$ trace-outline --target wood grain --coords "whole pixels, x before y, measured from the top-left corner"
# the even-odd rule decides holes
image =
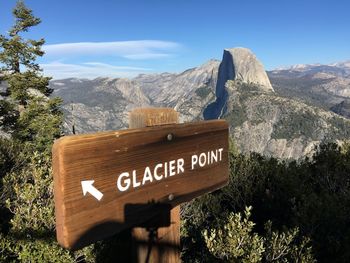
[[[143,246],[139,243],[149,243],[150,228],[140,227],[136,227],[132,229],[132,236],[134,241],[135,259],[135,263],[147,262],[147,257],[149,263],[177,263],[181,262],[180,257],[181,248],[180,247],[180,226],[181,222],[180,217],[180,206],[176,206],[169,211],[167,208],[161,209],[160,214],[156,216],[156,218],[152,220],[152,228],[156,228],[156,238],[151,240],[152,244],[151,246]],[[139,108],[130,112],[129,117],[129,128],[138,128],[154,126],[174,123],[178,123],[179,119],[179,114],[173,108]],[[163,226],[164,222],[170,226]],[[164,214],[170,217],[165,219]]]
[[[112,235],[130,227],[135,226],[156,215],[157,211],[152,212],[152,203],[157,202],[168,204],[173,207],[190,200],[204,193],[218,189],[228,182],[228,124],[222,120],[216,120],[185,124],[175,124],[86,135],[66,136],[56,141],[53,147],[54,190],[57,238],[61,246],[74,250]],[[156,182],[151,183],[123,192],[118,191],[116,185],[117,178],[123,172],[137,170],[137,180],[142,180],[144,167],[181,158],[189,160],[193,154],[197,154],[219,148],[223,148],[222,161],[191,171],[190,163],[186,161],[184,166],[185,172]],[[99,202],[90,194],[83,196],[81,185],[82,180],[95,180],[94,186],[103,193],[103,198]],[[170,142],[166,139],[170,133],[173,138]],[[141,206],[134,204],[143,204],[145,208]]]
[[[129,114],[129,128],[138,128],[155,126],[157,125],[174,124],[178,123],[179,115],[180,114],[173,109],[171,108],[139,108],[132,110]]]
[[[180,259],[180,206],[176,206],[171,210],[170,221],[170,227],[162,227],[158,228],[157,233],[157,237],[152,245],[149,263],[176,263],[181,262]],[[138,247],[136,249],[137,253],[135,262],[147,262],[146,260],[149,247],[140,245],[140,244],[147,244],[149,241],[149,232],[144,228],[136,227],[138,228],[133,228],[132,236],[137,241],[135,242]]]

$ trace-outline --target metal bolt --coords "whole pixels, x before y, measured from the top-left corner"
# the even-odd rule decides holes
[[[174,136],[172,135],[174,134],[170,133],[167,135],[167,140],[170,141],[172,141]]]
[[[174,195],[173,194],[169,194],[168,198],[170,202],[171,201],[174,199]]]

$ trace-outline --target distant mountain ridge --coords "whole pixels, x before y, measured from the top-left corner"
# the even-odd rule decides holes
[[[268,72],[269,77],[277,93],[283,96],[301,100],[306,103],[320,107],[329,110],[333,110],[335,106],[343,102],[346,104],[350,104],[350,61],[346,61],[325,65],[318,64],[304,65],[298,65],[287,68],[273,70]],[[346,117],[350,117],[346,114],[342,114],[342,111],[337,111],[335,112]]]
[[[331,112],[323,105],[317,107],[313,104],[296,96],[292,97],[287,95],[288,88],[282,87],[279,82],[294,80],[301,82],[307,80],[314,84],[314,80],[323,85],[330,82],[326,72],[318,72],[307,74],[303,73],[301,69],[296,73],[287,70],[270,72],[266,73],[261,63],[249,49],[243,48],[225,49],[222,61],[212,60],[198,67],[187,70],[179,74],[165,73],[145,75],[140,75],[132,79],[121,79],[99,78],[92,80],[69,79],[52,81],[50,85],[55,90],[54,94],[62,97],[65,101],[64,108],[66,119],[66,130],[70,133],[73,125],[78,133],[92,132],[127,128],[128,118],[128,113],[132,108],[141,107],[173,107],[180,113],[181,121],[188,121],[217,118],[226,118],[230,124],[230,132],[241,151],[246,152],[252,151],[281,158],[289,158],[296,159],[309,154],[317,144],[324,140],[344,140],[350,137],[350,121]],[[326,91],[335,93],[339,90],[330,88]],[[289,74],[294,74],[292,79]]]
[[[53,96],[58,96],[63,98],[64,102],[63,109],[65,116],[65,128],[68,133],[72,131],[73,124],[77,133],[93,132],[107,130],[121,129],[126,127],[128,122],[128,113],[132,108],[139,107],[149,107],[151,104],[149,97],[144,94],[137,82],[132,80],[124,79],[97,78],[93,80],[87,80],[70,78],[68,79],[53,81],[50,83],[50,87],[54,88]]]
[[[278,68],[269,72],[273,73],[277,73],[282,74],[280,73],[291,74],[301,74],[305,75],[315,73],[329,73],[334,74],[341,77],[350,77],[350,60],[346,61],[328,64],[299,64],[287,67]]]
[[[179,74],[174,74],[146,75],[142,75],[135,78],[133,80],[139,83],[143,92],[149,96],[153,106],[158,107],[170,107],[176,109],[180,114],[181,121],[189,121],[202,118],[204,107],[215,98],[215,91],[220,61],[214,60],[209,60],[208,62],[198,67],[187,70]]]

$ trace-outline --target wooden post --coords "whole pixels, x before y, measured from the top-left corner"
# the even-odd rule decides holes
[[[137,240],[136,248],[137,254],[136,262],[141,263],[145,263],[148,257],[150,263],[176,263],[180,262],[180,205],[171,210],[170,219],[170,227],[158,227],[156,241],[152,244],[150,256],[149,254],[149,247],[146,245],[149,240],[149,232],[144,228],[133,228],[132,233],[133,239]],[[129,128],[139,128],[160,125],[179,123],[179,113],[170,108],[141,108],[139,109],[134,109],[129,115]]]

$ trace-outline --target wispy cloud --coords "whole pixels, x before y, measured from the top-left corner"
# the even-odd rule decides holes
[[[139,40],[137,41],[126,41],[104,42],[84,42],[72,43],[52,44],[43,46],[43,50],[45,51],[47,56],[65,57],[82,56],[90,56],[94,55],[101,56],[117,56],[133,60],[156,59],[173,56],[181,47],[180,44],[175,42],[155,40]]]
[[[51,76],[55,79],[74,78],[87,78],[92,79],[98,77],[133,77],[139,74],[148,72],[153,70],[149,68],[134,67],[122,66],[116,66],[108,64],[96,62],[91,62],[79,64],[70,64],[59,62],[53,62],[49,63],[39,64],[43,68],[45,76]]]

